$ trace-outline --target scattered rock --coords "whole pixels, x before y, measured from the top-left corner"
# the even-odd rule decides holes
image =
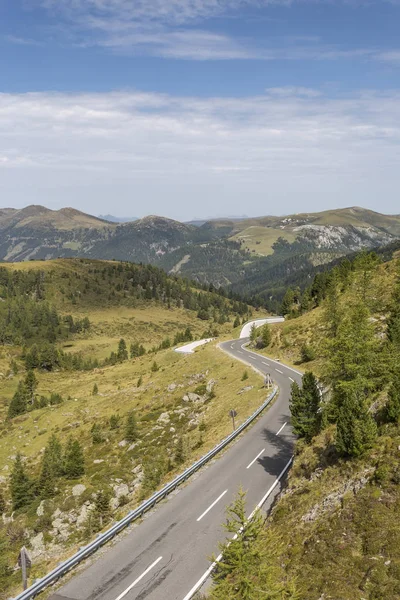
[[[83,494],[86,489],[86,486],[82,484],[76,484],[72,489],[72,495],[75,497],[77,497]]]
[[[86,503],[82,506],[82,507],[80,512],[76,520],[76,525],[80,528],[84,526],[90,514],[94,508],[94,504]]]
[[[185,402],[200,403],[204,403],[205,401],[205,399],[197,394],[190,392],[188,393],[181,399]]]
[[[42,500],[39,505],[36,512],[37,516],[41,517],[44,515],[45,507],[45,500]]]
[[[191,431],[197,428],[199,424],[199,418],[196,416],[189,421],[188,426],[188,431]]]
[[[120,498],[128,495],[129,493],[129,488],[127,484],[121,484],[117,486],[114,486],[114,491],[115,497],[119,499]]]
[[[171,432],[169,433],[175,433],[176,429],[174,427],[170,427],[169,431]]]
[[[137,465],[133,470],[132,468],[132,473],[137,475],[138,474],[141,472],[142,472],[143,468],[141,464]]]
[[[166,424],[168,424],[170,421],[170,414],[169,416],[168,412],[165,412],[160,415],[157,420],[157,423]]]
[[[172,392],[176,390],[177,386],[177,384],[176,383],[172,383],[170,384],[169,384],[167,388],[168,392]]]
[[[212,379],[207,383],[206,387],[207,393],[210,393],[214,390],[213,389],[217,382],[213,379]]]
[[[243,388],[238,392],[238,394],[242,394],[249,391],[253,389],[253,386],[247,386]]]
[[[95,464],[100,464],[104,462],[104,460],[102,459],[96,459],[92,462]]]
[[[132,451],[138,444],[139,443],[135,443],[131,444],[128,448],[128,451]]]
[[[129,443],[125,440],[123,440],[117,444],[119,445],[117,446],[122,447],[124,447]]]

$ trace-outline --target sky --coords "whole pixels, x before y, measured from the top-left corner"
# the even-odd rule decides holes
[[[400,0],[0,0],[0,206],[20,208],[37,203],[56,210],[67,205],[89,213],[133,217],[157,214],[181,220],[215,216],[284,214],[358,205],[381,212],[400,214]]]

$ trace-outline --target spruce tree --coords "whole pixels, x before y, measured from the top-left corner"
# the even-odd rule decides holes
[[[52,434],[49,441],[47,446],[51,463],[52,469],[55,477],[60,477],[63,472],[63,461],[62,446],[59,440],[55,434]]]
[[[117,354],[118,361],[122,362],[128,359],[128,353],[126,343],[125,341],[122,337],[119,342]]]
[[[83,450],[80,444],[77,440],[73,440],[73,438],[69,438],[65,451],[64,458],[64,473],[67,478],[72,479],[77,478],[83,475],[85,471]]]
[[[0,490],[0,516],[5,512],[6,508],[6,502],[3,494]]]
[[[361,455],[371,446],[377,435],[377,426],[367,406],[367,397],[365,391],[365,384],[361,378],[355,381],[342,383],[334,388],[334,401],[337,408],[337,424],[336,447],[339,453],[344,456],[348,456],[357,457]]]
[[[98,386],[96,382],[93,387],[92,394],[94,396],[98,395]]]
[[[176,465],[180,465],[184,463],[186,458],[185,446],[185,442],[183,436],[180,436],[178,440],[176,447],[175,453],[175,457],[174,457]]]
[[[137,385],[138,388],[141,387],[141,386],[143,382],[143,378],[141,375],[138,380]]]
[[[11,492],[13,511],[27,505],[32,501],[34,496],[33,491],[33,486],[32,482],[26,473],[23,464],[21,455],[18,453],[15,460],[11,474],[11,486],[10,484]]]
[[[394,377],[390,388],[388,394],[388,400],[386,405],[386,409],[387,419],[391,422],[400,423],[400,372],[397,372]]]
[[[110,494],[102,490],[97,493],[95,501],[95,515],[99,520],[100,529],[102,528],[104,523],[106,522],[109,516],[110,512]]]
[[[292,424],[294,432],[300,437],[310,442],[312,438],[320,432],[322,424],[322,417],[320,403],[320,392],[318,388],[317,380],[312,372],[306,372],[303,377],[301,389],[295,381],[292,385],[291,391],[290,408],[292,416]]]
[[[294,291],[290,288],[288,288],[282,301],[281,308],[281,313],[284,317],[285,316],[291,313],[292,311],[294,300]]]
[[[20,380],[17,390],[14,395],[9,405],[8,410],[8,417],[10,419],[23,414],[27,412],[27,394],[24,385]]]
[[[125,439],[129,442],[134,442],[137,438],[138,436],[136,419],[135,415],[133,411],[132,411],[128,414],[127,418],[125,432]]]
[[[27,374],[24,381],[24,387],[26,391],[27,400],[32,403],[34,399],[35,392],[37,388],[38,382],[33,370],[29,370]]]
[[[41,468],[38,483],[38,489],[39,493],[42,498],[51,498],[55,493],[55,474],[51,454],[49,448],[50,447],[46,447],[42,459],[41,464]]]

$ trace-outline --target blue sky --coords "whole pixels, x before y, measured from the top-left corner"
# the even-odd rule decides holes
[[[139,215],[155,213],[182,219],[223,214],[279,214],[353,205],[360,205],[384,212],[399,213],[400,83],[400,0],[0,0],[0,188],[3,206],[21,207],[34,202],[56,208],[71,206],[96,214]]]

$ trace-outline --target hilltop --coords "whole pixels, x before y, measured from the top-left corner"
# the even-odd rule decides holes
[[[248,297],[258,296],[259,302],[268,304],[269,310],[276,310],[287,286],[297,284],[313,274],[315,270],[347,254],[366,248],[382,247],[400,238],[400,215],[384,215],[358,207],[276,217],[270,216],[241,220],[213,220],[195,225],[157,216],[150,216],[127,223],[112,223],[68,208],[54,211],[38,206],[31,206],[21,210],[3,209],[0,213],[0,261],[20,261],[80,256],[101,259],[113,259],[154,264],[173,274],[179,274],[202,283],[221,285]]]

